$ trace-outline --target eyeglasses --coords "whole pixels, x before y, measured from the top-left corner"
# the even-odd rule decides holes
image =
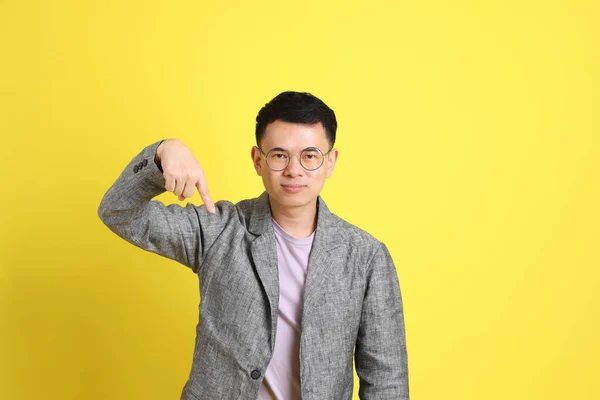
[[[321,150],[315,147],[310,147],[303,150],[299,153],[295,155],[298,159],[301,166],[308,171],[313,171],[319,169],[324,162],[324,157],[331,152],[331,148],[327,153],[323,154]],[[267,165],[272,171],[280,171],[284,170],[288,167],[292,155],[285,149],[281,148],[272,148],[266,155],[261,148],[256,146],[265,157]]]

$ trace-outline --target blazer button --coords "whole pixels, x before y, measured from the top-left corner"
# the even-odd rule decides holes
[[[141,163],[138,163],[138,168],[141,169],[142,169],[144,165],[143,162],[139,162]]]
[[[261,376],[261,372],[258,370],[253,370],[251,373],[251,375],[252,379],[256,380],[260,378]]]
[[[139,167],[137,166],[138,165],[134,166],[134,173],[137,173],[139,171]]]
[[[143,160],[143,165],[144,167],[147,166],[148,162],[148,160],[146,159]]]

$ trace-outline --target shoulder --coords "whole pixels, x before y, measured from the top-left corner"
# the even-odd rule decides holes
[[[260,224],[262,220],[267,219],[270,221],[270,209],[267,196],[263,193],[261,196],[242,200],[234,204],[234,203],[228,201],[216,202],[226,209],[230,217],[230,219],[235,220],[244,227],[256,226],[257,223]]]
[[[365,230],[336,215],[336,214],[329,212],[328,218],[329,226],[329,234],[332,242],[337,241],[347,252],[357,254],[363,263],[367,263],[380,251],[386,251],[386,247],[384,243]]]
[[[251,214],[253,210],[256,206],[260,198],[256,197],[257,198],[251,198],[242,200],[233,205],[238,211],[239,212],[243,214]]]
[[[254,198],[244,199],[235,203],[231,201],[227,200],[220,200],[215,202],[216,209],[224,214],[252,215],[255,210],[260,203],[261,198],[259,197]]]
[[[249,218],[253,215],[257,213],[262,212],[269,211],[268,200],[265,202],[261,196],[254,198],[250,198],[242,200],[233,205],[239,215],[244,218]],[[267,209],[260,209],[265,208],[265,204]]]
[[[392,282],[397,281],[397,276],[394,261],[386,245],[381,241],[366,231],[337,216],[333,215],[334,224],[335,230],[340,238],[341,245],[335,251],[336,256],[343,260],[347,260],[349,265],[353,265],[361,270],[364,276],[372,276],[375,274],[381,277],[385,277],[385,281]]]
[[[375,247],[378,247],[383,243],[365,230],[332,213],[332,219],[336,222],[332,225],[337,232],[345,238],[350,243],[354,245],[363,245]]]

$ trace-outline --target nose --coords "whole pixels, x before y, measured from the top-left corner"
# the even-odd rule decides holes
[[[284,169],[284,174],[291,177],[302,176],[304,172],[304,168],[300,164],[298,156],[291,156],[290,159],[289,163],[285,170]]]

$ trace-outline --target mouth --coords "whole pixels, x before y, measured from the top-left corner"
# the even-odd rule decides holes
[[[286,185],[281,185],[284,191],[292,193],[295,193],[301,191],[305,186],[306,185],[290,184],[284,184]]]

